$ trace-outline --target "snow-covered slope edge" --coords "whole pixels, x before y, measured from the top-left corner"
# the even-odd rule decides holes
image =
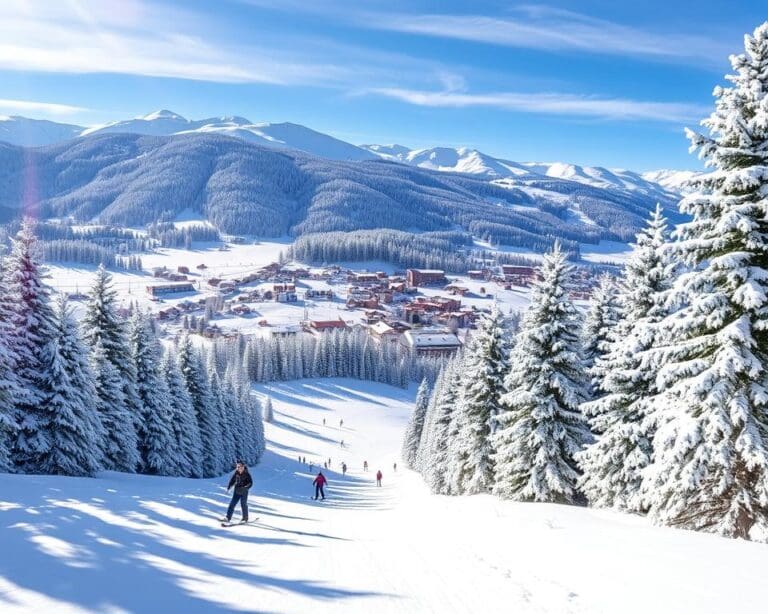
[[[276,421],[266,425],[269,447],[262,464],[252,469],[255,484],[250,499],[252,514],[260,517],[256,524],[223,530],[215,520],[227,507],[226,480],[194,480],[107,473],[95,479],[0,475],[0,544],[0,609],[5,613],[123,611],[221,612],[248,609],[270,612],[459,612],[573,614],[705,614],[762,611],[768,595],[763,578],[768,552],[763,545],[653,526],[640,517],[576,507],[505,502],[486,495],[450,498],[429,495],[417,474],[392,466],[399,456],[400,438],[415,393],[372,383],[330,378],[259,386],[256,393],[272,395]],[[312,475],[296,456],[318,463],[330,458],[328,501],[310,501]],[[376,488],[372,475],[379,467],[384,473],[383,488]],[[346,477],[338,472],[341,460],[350,467]],[[362,460],[368,460],[372,472],[362,471]]]

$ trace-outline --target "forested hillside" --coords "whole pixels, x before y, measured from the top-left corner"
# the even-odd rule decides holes
[[[134,226],[171,220],[186,209],[198,211],[225,233],[280,236],[322,232],[385,228],[410,232],[464,230],[486,241],[543,250],[550,246],[554,237],[593,244],[601,239],[628,240],[636,232],[655,203],[648,197],[551,178],[511,180],[500,186],[485,178],[426,170],[383,161],[333,161],[294,151],[279,151],[221,135],[201,134],[155,137],[126,134],[103,134],[40,148],[29,149],[0,143],[0,206],[5,219],[34,210],[43,218],[71,217],[75,220]]]

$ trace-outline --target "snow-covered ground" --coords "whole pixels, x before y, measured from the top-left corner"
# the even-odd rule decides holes
[[[249,611],[268,612],[413,612],[691,614],[764,611],[768,598],[768,547],[649,525],[645,519],[617,513],[546,504],[517,504],[486,496],[450,498],[429,495],[417,474],[391,466],[398,460],[401,436],[415,392],[344,379],[294,381],[255,388],[257,393],[272,395],[276,421],[266,426],[269,445],[263,462],[252,470],[255,483],[251,499],[251,513],[260,517],[256,524],[222,529],[215,520],[226,508],[225,479],[194,480],[105,473],[94,479],[0,475],[0,612],[185,612]],[[310,501],[312,476],[297,456],[319,463],[332,458],[327,501]],[[381,467],[384,487],[376,488],[373,475]],[[350,466],[346,478],[339,473],[342,460]],[[361,470],[364,459],[370,463],[370,473]]]

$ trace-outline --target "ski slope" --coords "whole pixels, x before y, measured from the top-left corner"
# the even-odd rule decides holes
[[[644,519],[610,512],[554,505],[505,503],[490,496],[451,498],[430,496],[416,474],[391,466],[399,457],[400,438],[415,392],[346,379],[307,380],[256,387],[256,393],[272,395],[276,422],[266,425],[270,445],[261,465],[252,469],[255,484],[250,501],[256,524],[222,529],[216,520],[227,508],[226,479],[196,480],[104,473],[95,479],[0,475],[0,612],[290,612],[410,612],[694,614],[764,611],[768,598],[768,547],[649,525]],[[326,502],[311,501],[311,475],[298,456],[317,462],[332,458]],[[376,488],[373,474],[381,467],[384,487]],[[343,459],[350,468],[346,478],[339,474]],[[369,461],[370,472],[362,472],[363,460]]]

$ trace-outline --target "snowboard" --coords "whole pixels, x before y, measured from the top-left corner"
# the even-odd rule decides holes
[[[237,521],[239,522],[227,522],[225,521],[220,523],[222,527],[231,527],[248,524],[251,524],[259,520],[259,516],[251,519],[244,523]]]

